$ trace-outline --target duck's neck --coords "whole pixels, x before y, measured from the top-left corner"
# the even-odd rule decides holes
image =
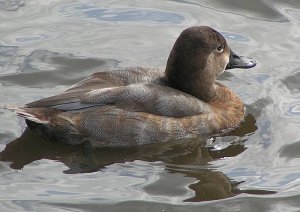
[[[205,70],[197,71],[197,69],[189,70],[187,66],[184,71],[179,71],[175,68],[177,67],[172,68],[167,66],[165,74],[168,86],[172,87],[176,89],[192,95],[205,102],[209,102],[216,94],[215,76],[213,76],[211,72]],[[199,67],[197,68],[201,68],[203,67]]]
[[[193,48],[189,45],[182,41],[177,40],[169,56],[165,72],[165,75],[168,86],[172,87],[192,95],[203,101],[207,102],[215,95],[216,89],[214,84],[216,77],[215,71],[215,67],[212,67],[213,64],[210,60],[209,53],[203,47],[201,50]]]

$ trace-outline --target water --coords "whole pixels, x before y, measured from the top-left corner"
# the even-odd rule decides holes
[[[0,0],[0,104],[21,105],[62,91],[72,84],[94,72],[125,66],[140,66],[164,68],[170,50],[179,33],[185,28],[195,25],[208,25],[220,31],[226,38],[232,49],[241,54],[254,57],[259,64],[251,70],[230,70],[220,80],[238,94],[246,104],[248,113],[246,121],[236,132],[224,137],[220,137],[204,146],[195,141],[179,145],[161,145],[124,149],[85,149],[57,144],[42,140],[25,129],[24,121],[10,111],[0,110],[0,146],[1,150],[0,175],[0,211],[189,211],[300,211],[300,183],[299,179],[300,145],[299,117],[300,113],[300,7],[298,0],[243,0],[161,1],[157,0],[137,1],[72,1]]]

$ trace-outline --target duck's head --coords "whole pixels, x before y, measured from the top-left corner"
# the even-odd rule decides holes
[[[250,68],[256,65],[255,59],[239,56],[230,49],[224,37],[214,29],[206,26],[196,26],[185,29],[180,35],[176,41],[170,54],[167,63],[165,74],[168,85],[177,89],[193,95],[202,100],[208,102],[215,94],[216,87],[215,85],[215,81],[219,75],[223,73],[225,69],[240,68]]]

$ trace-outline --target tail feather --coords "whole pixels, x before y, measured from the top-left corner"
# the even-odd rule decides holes
[[[31,113],[21,108],[17,108],[19,109],[15,110],[18,116],[19,116],[31,121],[42,124],[48,124],[51,122],[47,119],[44,118],[46,117],[41,117],[37,114]]]
[[[19,107],[11,105],[0,105],[0,109],[4,109],[14,111],[19,108]]]
[[[25,119],[38,123],[45,124],[49,124],[50,122],[46,115],[45,117],[43,110],[42,112],[42,109],[38,110],[40,109],[35,108],[35,110],[34,110],[30,108],[21,108],[16,106],[8,105],[2,105],[4,106],[0,106],[0,109],[5,109],[10,110],[16,112],[17,115],[24,118]]]

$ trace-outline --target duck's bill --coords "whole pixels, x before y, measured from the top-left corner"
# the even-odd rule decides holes
[[[226,69],[241,68],[245,69],[254,67],[255,65],[256,67],[256,61],[252,58],[250,58],[242,56],[237,55],[236,53],[231,50],[230,51],[230,55],[229,62],[226,67]]]

